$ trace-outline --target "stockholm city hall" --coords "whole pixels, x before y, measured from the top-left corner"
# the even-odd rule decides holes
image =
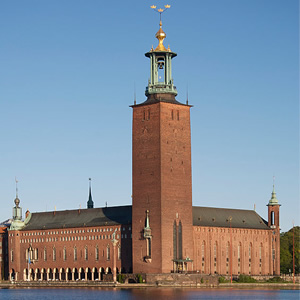
[[[29,280],[61,280],[70,281],[82,279],[87,280],[105,280],[111,273],[111,280],[115,280],[115,274],[143,274],[184,273],[232,275],[244,274],[251,275],[280,275],[280,248],[279,205],[274,188],[268,204],[268,221],[263,220],[254,210],[230,209],[192,206],[190,105],[176,100],[177,92],[172,76],[172,60],[178,55],[162,44],[166,37],[161,21],[156,36],[159,44],[144,55],[150,60],[150,78],[145,92],[146,100],[142,103],[135,103],[131,106],[133,113],[132,138],[132,205],[112,207],[95,208],[90,185],[87,209],[31,213],[27,211],[23,221],[19,198],[17,194],[13,211],[13,220],[8,232],[8,262],[9,278],[16,281]]]

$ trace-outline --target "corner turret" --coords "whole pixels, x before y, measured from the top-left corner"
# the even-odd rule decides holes
[[[268,226],[271,228],[279,228],[279,209],[281,205],[278,202],[278,200],[276,196],[275,188],[275,184],[273,182],[273,191],[272,189],[271,200],[270,198],[268,205],[267,203],[268,209]]]
[[[12,213],[13,220],[10,227],[10,230],[19,230],[24,227],[24,223],[22,220],[22,208],[18,205],[20,204],[20,200],[18,197],[18,182],[16,179],[16,197],[14,201],[15,205],[15,207],[13,207],[13,215]]]

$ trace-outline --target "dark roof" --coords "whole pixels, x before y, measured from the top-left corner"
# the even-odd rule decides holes
[[[85,209],[81,209],[50,212],[32,213],[28,224],[22,229],[25,230],[52,229],[61,228],[65,228],[101,226],[109,225],[126,224],[131,224],[132,216],[132,206],[120,206],[118,207],[97,208]]]
[[[131,107],[140,106],[162,102],[171,103],[186,106],[188,106],[193,107],[190,105],[181,103],[175,99],[175,95],[174,94],[164,93],[159,93],[155,94],[150,94],[144,102],[139,104],[132,105]]]
[[[132,206],[128,205],[129,206],[124,206],[101,208],[81,209],[50,212],[32,213],[29,222],[22,230],[54,229],[61,228],[89,227],[96,226],[114,225],[121,224],[125,225],[132,223]],[[197,207],[193,206],[193,226],[230,227],[229,217],[231,216],[232,218],[231,224],[233,228],[269,229],[267,222],[263,219],[253,210],[246,210],[206,207]]]
[[[232,228],[269,229],[267,222],[263,219],[253,210],[228,209],[224,208],[202,207],[193,207],[193,226],[202,226],[225,227],[230,227],[229,217],[232,217],[231,224]]]

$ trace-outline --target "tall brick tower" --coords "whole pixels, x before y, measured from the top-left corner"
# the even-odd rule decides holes
[[[164,47],[163,41],[166,36],[160,20],[160,29],[155,35],[159,42],[158,46],[145,54],[150,60],[150,78],[145,93],[147,100],[140,104],[133,104],[133,135],[132,139],[133,153],[133,195],[132,218],[133,268],[134,273],[167,273],[182,270],[192,270],[193,252],[192,199],[191,158],[190,105],[178,102],[175,98],[177,91],[173,83],[171,68],[172,60],[177,54]]]
[[[269,256],[270,262],[269,261],[270,270],[270,274],[276,275],[280,275],[280,236],[279,215],[280,205],[276,196],[275,187],[274,182],[273,184],[273,189],[271,197],[268,204],[267,203],[268,209],[268,225],[272,230],[272,237],[270,241],[271,245],[270,244],[270,249],[272,249],[272,255]]]

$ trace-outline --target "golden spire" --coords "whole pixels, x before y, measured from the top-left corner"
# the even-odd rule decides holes
[[[167,5],[163,6],[165,7],[164,9],[162,8],[157,9],[155,5],[153,5],[150,7],[160,14],[160,22],[159,24],[160,28],[156,34],[157,35],[155,35],[159,42],[159,43],[155,50],[154,51],[167,51],[171,52],[170,47],[168,47],[168,49],[165,48],[163,44],[164,39],[166,38],[166,34],[165,33],[162,29],[162,25],[161,16],[163,12],[164,12],[171,7],[171,5]],[[153,51],[152,49],[150,50]]]
[[[158,39],[159,43],[155,50],[156,51],[166,51],[168,50],[164,47],[163,42],[163,41],[166,37],[166,36],[165,32],[162,29],[162,21],[160,21],[159,26],[160,24],[160,28],[156,34],[155,38],[156,37]]]

